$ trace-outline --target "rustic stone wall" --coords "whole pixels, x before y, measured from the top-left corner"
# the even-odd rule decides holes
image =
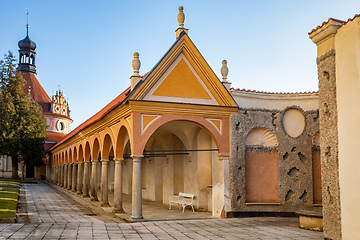
[[[338,147],[338,134],[337,113],[336,90],[335,50],[331,50],[317,59],[319,83],[319,102],[320,124],[321,139],[320,141],[322,185],[324,226],[324,237],[330,239],[341,239],[341,220],[340,197],[339,174]]]
[[[237,114],[231,116],[230,130],[231,134],[230,139],[230,190],[231,194],[230,199],[232,212],[294,212],[300,210],[308,210],[313,209],[312,148],[312,140],[314,136],[319,130],[319,115],[318,111],[303,111],[299,106],[292,106],[282,110],[254,109],[239,109]],[[278,152],[279,194],[279,199],[278,204],[246,203],[245,159],[245,139],[251,130],[258,127],[267,129],[274,133],[278,141],[278,145],[274,150]],[[283,122],[284,113],[289,109],[297,109],[303,113],[305,121],[305,126],[303,132],[298,136],[294,138],[285,132]]]

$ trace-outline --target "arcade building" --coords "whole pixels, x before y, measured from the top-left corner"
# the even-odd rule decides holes
[[[322,201],[318,96],[318,92],[296,93],[269,93],[233,88],[227,78],[229,70],[225,59],[219,66],[222,80],[215,74],[189,36],[189,30],[184,27],[185,17],[182,6],[177,16],[179,25],[176,31],[175,41],[150,72],[140,75],[140,53],[134,53],[132,64],[134,71],[128,88],[124,90],[113,100],[97,113],[70,132],[71,119],[68,104],[60,90],[50,99],[36,78],[35,59],[35,43],[27,37],[19,42],[20,54],[19,70],[27,82],[25,91],[30,91],[31,97],[42,106],[49,128],[45,146],[47,151],[45,161],[46,169],[39,171],[49,181],[97,202],[102,206],[112,206],[115,213],[123,211],[122,204],[123,194],[132,195],[132,221],[143,221],[142,206],[143,199],[169,204],[169,197],[181,192],[195,194],[194,203],[195,211],[209,211],[216,217],[271,215],[288,216],[301,209],[321,212]],[[109,202],[109,192],[113,192],[113,200]]]

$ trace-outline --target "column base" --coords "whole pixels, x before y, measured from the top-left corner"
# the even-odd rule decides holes
[[[71,190],[71,187],[67,187],[67,190]]]
[[[132,223],[133,222],[143,222],[146,220],[142,217],[137,217],[131,216]]]
[[[112,211],[112,213],[124,213],[126,212],[122,209],[120,209],[114,208]]]
[[[83,193],[81,191],[77,191],[77,194],[80,195]]]
[[[98,201],[97,197],[91,197],[90,200],[93,201]]]
[[[76,189],[72,189],[71,192],[76,192]]]
[[[110,207],[109,203],[107,202],[100,202],[100,206],[103,207]]]
[[[91,197],[87,194],[83,194],[82,197],[84,198],[88,198]]]

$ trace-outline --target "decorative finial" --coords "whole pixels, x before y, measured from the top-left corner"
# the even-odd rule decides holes
[[[185,16],[184,12],[182,11],[184,10],[183,6],[181,6],[177,9],[179,9],[179,12],[177,17],[179,24],[179,28],[184,28]]]
[[[134,53],[134,58],[132,62],[132,66],[134,70],[134,72],[133,76],[140,76],[139,74],[139,70],[141,66],[141,63],[139,59],[139,53],[137,52]]]
[[[229,71],[227,65],[227,61],[225,60],[223,60],[222,63],[221,73],[223,77],[223,82],[227,82],[227,76]]]

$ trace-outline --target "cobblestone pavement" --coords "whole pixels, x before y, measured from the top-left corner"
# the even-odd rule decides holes
[[[298,218],[254,218],[210,219],[188,220],[161,221],[130,223],[111,222],[109,219],[102,220],[98,217],[90,216],[91,211],[68,198],[60,194],[45,184],[40,183],[38,184],[26,184],[24,188],[29,216],[29,223],[4,224],[0,224],[0,239],[301,239],[323,239],[323,233],[309,231],[298,228]]]

